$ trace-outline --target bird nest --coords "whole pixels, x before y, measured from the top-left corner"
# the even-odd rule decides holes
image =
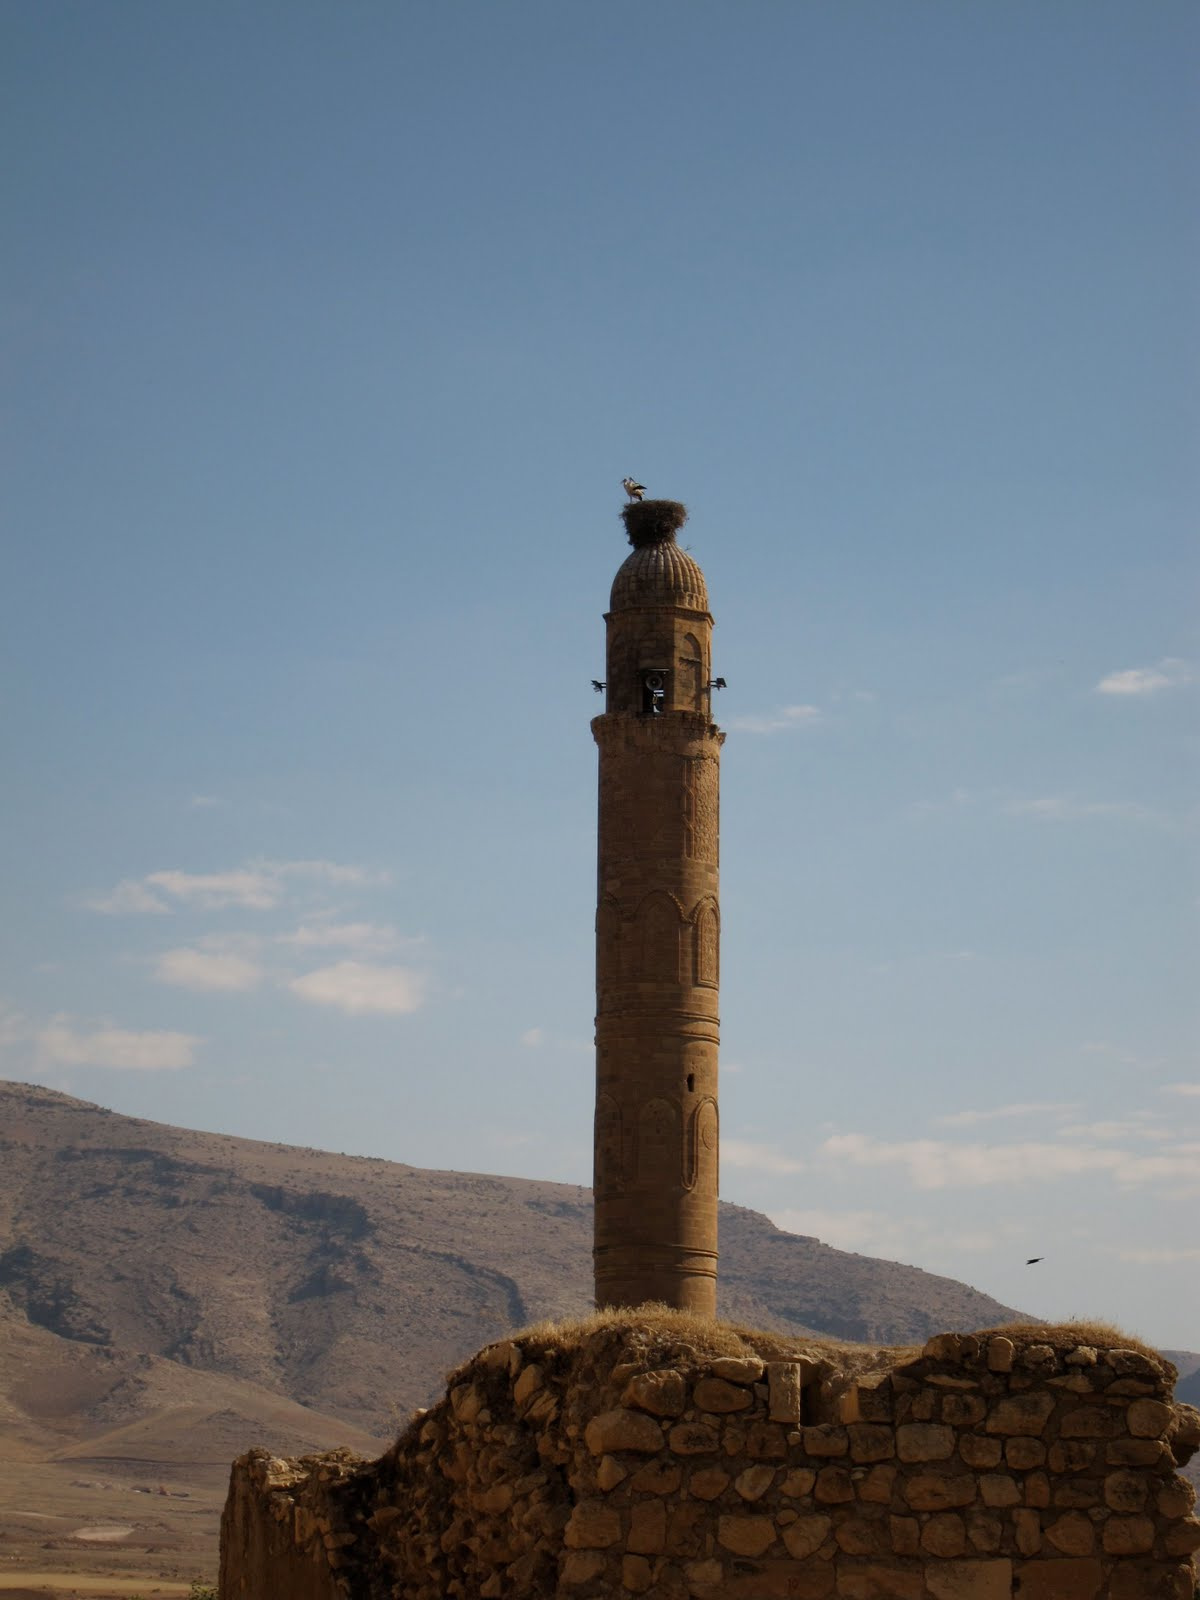
[[[669,500],[645,500],[638,502],[632,502],[623,507],[621,513],[631,546],[640,547],[655,543],[671,542],[687,518],[687,509],[683,504]]]

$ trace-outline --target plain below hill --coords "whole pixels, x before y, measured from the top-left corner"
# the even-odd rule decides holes
[[[325,1438],[330,1418],[376,1438],[395,1432],[397,1420],[436,1395],[446,1370],[497,1336],[547,1317],[581,1314],[591,1307],[591,1191],[547,1182],[439,1171],[182,1129],[127,1117],[47,1089],[0,1082],[0,1333],[7,1329],[0,1425],[37,1413],[40,1428],[56,1404],[60,1430],[90,1436],[169,1408],[172,1382],[181,1407],[206,1406],[225,1420],[252,1413],[251,1394],[259,1395],[266,1422],[281,1399],[293,1404],[289,1428]],[[935,1331],[996,1325],[1021,1314],[966,1285],[907,1266],[846,1252],[780,1230],[758,1212],[721,1206],[721,1315],[748,1325],[878,1344],[918,1343]],[[54,1350],[60,1400],[47,1401],[34,1368],[46,1369],[48,1339]],[[242,1386],[225,1406],[211,1388],[194,1393],[200,1375]]]

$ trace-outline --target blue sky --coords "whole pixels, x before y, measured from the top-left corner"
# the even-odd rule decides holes
[[[683,536],[709,578],[723,695],[723,1195],[832,1243],[954,1274],[1036,1314],[1107,1316],[1166,1345],[1200,1346],[1200,1072],[1195,1057],[1197,363],[1194,82],[1200,19],[1192,4],[708,3],[41,4],[5,10],[4,537],[2,1069],[141,1116],[412,1163],[589,1181],[596,697],[625,472],[692,508]]]

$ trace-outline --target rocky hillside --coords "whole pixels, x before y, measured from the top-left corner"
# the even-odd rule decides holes
[[[548,1316],[584,1313],[590,1306],[591,1193],[583,1188],[412,1167],[185,1130],[132,1119],[43,1088],[0,1083],[0,1322],[37,1329],[76,1351],[108,1360],[129,1357],[235,1379],[381,1436],[392,1431],[394,1417],[431,1398],[449,1367],[498,1335]],[[918,1342],[937,1330],[996,1324],[1016,1313],[958,1282],[784,1233],[754,1211],[722,1206],[722,1315],[759,1327],[873,1342]]]

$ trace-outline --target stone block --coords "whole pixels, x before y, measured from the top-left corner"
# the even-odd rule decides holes
[[[839,1401],[839,1414],[843,1422],[891,1422],[893,1415],[894,1397],[892,1380],[885,1374],[872,1374],[859,1379],[844,1392]]]
[[[1055,1402],[1053,1395],[1035,1391],[1010,1395],[998,1401],[989,1414],[985,1426],[988,1434],[1040,1436],[1054,1408]]]
[[[753,1557],[763,1556],[776,1540],[777,1535],[773,1520],[770,1516],[730,1514],[718,1518],[717,1541],[724,1548],[738,1555]]]
[[[762,1497],[770,1487],[775,1477],[776,1469],[772,1466],[756,1465],[746,1469],[737,1476],[734,1482],[735,1490],[743,1500],[750,1502],[756,1501]]]
[[[979,1493],[985,1505],[994,1508],[1005,1508],[1018,1505],[1021,1500],[1021,1489],[1017,1481],[1008,1474],[983,1474],[979,1480]]]
[[[1172,1408],[1162,1402],[1149,1399],[1141,1399],[1131,1402],[1127,1412],[1128,1432],[1136,1438],[1158,1439],[1165,1433],[1172,1419]]]
[[[1149,1554],[1154,1547],[1155,1529],[1152,1519],[1145,1516],[1110,1516],[1103,1526],[1102,1542],[1105,1552],[1111,1555],[1123,1556]]]
[[[1012,1340],[1002,1335],[994,1335],[987,1341],[987,1364],[990,1371],[997,1373],[1006,1373],[1012,1371],[1015,1347]]]
[[[930,1337],[923,1348],[922,1355],[928,1359],[954,1365],[960,1365],[978,1360],[980,1353],[980,1340],[975,1335],[967,1334],[944,1333]]]
[[[1054,1560],[1037,1560],[1015,1563],[1016,1586],[1013,1592],[1022,1600],[1098,1600],[1105,1576],[1100,1561],[1093,1558],[1067,1558]]]
[[[849,1448],[849,1438],[846,1428],[835,1424],[822,1424],[803,1428],[804,1452],[809,1456],[822,1457],[835,1457],[845,1455]]]
[[[1085,1440],[1058,1440],[1050,1446],[1047,1459],[1049,1470],[1055,1474],[1083,1471],[1090,1467],[1095,1458],[1097,1447],[1095,1443]]]
[[[1059,1425],[1060,1437],[1064,1439],[1087,1438],[1112,1438],[1126,1431],[1125,1419],[1119,1409],[1101,1406],[1078,1406],[1061,1418]]]
[[[893,1465],[876,1464],[860,1478],[854,1473],[858,1501],[866,1503],[890,1504],[898,1469]]]
[[[879,1519],[872,1520],[859,1516],[852,1516],[836,1524],[834,1534],[837,1546],[844,1554],[852,1556],[866,1556],[886,1553],[883,1525]]]
[[[602,1502],[585,1500],[575,1505],[563,1533],[564,1544],[571,1549],[607,1549],[617,1544],[621,1538],[621,1517],[617,1510]]]
[[[670,1430],[669,1441],[671,1451],[679,1455],[695,1455],[715,1452],[720,1446],[720,1435],[717,1429],[710,1424],[695,1422],[677,1424]]]
[[[652,1588],[654,1580],[652,1564],[643,1556],[634,1554],[624,1556],[622,1564],[622,1586],[631,1593],[640,1594],[648,1592]]]
[[[1051,1492],[1049,1479],[1046,1473],[1040,1470],[1029,1473],[1025,1478],[1023,1485],[1023,1501],[1028,1506],[1042,1508],[1049,1507],[1051,1500]]]
[[[693,1395],[696,1408],[709,1413],[725,1414],[747,1409],[753,1405],[753,1397],[747,1388],[718,1377],[700,1379],[694,1386]]]
[[[847,1429],[851,1459],[857,1463],[868,1463],[891,1459],[895,1453],[895,1435],[891,1428],[881,1424],[853,1423]]]
[[[1152,1467],[1161,1464],[1165,1465],[1171,1461],[1170,1451],[1162,1440],[1142,1438],[1116,1438],[1105,1444],[1105,1460],[1110,1465],[1123,1465]]]
[[[1095,1531],[1092,1521],[1080,1511],[1070,1511],[1059,1516],[1044,1527],[1043,1532],[1045,1540],[1065,1556],[1086,1556],[1093,1552],[1095,1545]]]
[[[1030,1557],[1038,1553],[1042,1546],[1042,1538],[1040,1513],[1036,1509],[1024,1508],[1015,1508],[1011,1514],[1015,1540],[1018,1552],[1025,1557]]]
[[[828,1600],[834,1594],[835,1572],[832,1564],[820,1563],[815,1566],[784,1559],[771,1559],[759,1561],[737,1561],[734,1571],[724,1574],[718,1582],[708,1586],[696,1585],[687,1591],[696,1600]]]
[[[824,1515],[811,1515],[800,1517],[785,1528],[782,1535],[785,1546],[790,1556],[797,1560],[803,1560],[813,1555],[830,1534],[832,1524],[831,1517]]]
[[[900,1460],[906,1463],[916,1463],[949,1459],[954,1453],[957,1441],[954,1431],[945,1425],[929,1423],[911,1423],[901,1425],[896,1431],[896,1452]]]
[[[1009,1559],[967,1560],[950,1560],[928,1568],[925,1575],[930,1600],[1011,1600],[1013,1579],[1012,1564]]]
[[[626,1540],[626,1548],[631,1552],[646,1555],[663,1554],[666,1546],[666,1505],[661,1501],[643,1501],[632,1506],[629,1533]]]
[[[1164,1549],[1168,1555],[1180,1557],[1189,1556],[1200,1547],[1200,1521],[1189,1518],[1177,1522],[1167,1529],[1163,1536]]]
[[[903,1567],[890,1563],[866,1563],[855,1565],[846,1560],[838,1565],[836,1593],[840,1600],[923,1600],[925,1589],[921,1571],[910,1566]]]
[[[783,1424],[760,1421],[751,1424],[746,1433],[744,1446],[746,1454],[755,1459],[784,1459],[787,1454],[787,1429]]]
[[[717,1467],[709,1467],[693,1471],[688,1484],[690,1494],[704,1501],[710,1501],[720,1496],[731,1482],[731,1475]]]
[[[605,1492],[609,1492],[628,1476],[629,1470],[611,1455],[605,1455],[602,1459],[597,1470],[596,1479],[599,1488]]]
[[[605,1572],[608,1565],[607,1558],[601,1552],[589,1550],[577,1550],[568,1552],[563,1561],[559,1580],[563,1585],[572,1587],[581,1586],[591,1582]]]
[[[1168,1563],[1127,1560],[1114,1566],[1107,1595],[1109,1600],[1192,1600],[1195,1592],[1193,1570],[1190,1563]]]
[[[973,1511],[967,1514],[966,1523],[968,1540],[974,1550],[982,1554],[990,1554],[999,1551],[1002,1541],[1004,1527],[999,1517],[987,1512]]]
[[[674,1556],[694,1557],[706,1552],[703,1548],[706,1541],[711,1549],[711,1514],[702,1503],[688,1502],[668,1508],[666,1542],[666,1554]]]
[[[931,1554],[943,1558],[959,1557],[965,1552],[967,1541],[966,1529],[962,1516],[954,1512],[943,1512],[931,1515],[922,1528],[920,1541],[922,1548]]]
[[[973,1475],[954,1473],[939,1474],[925,1473],[912,1476],[903,1484],[903,1494],[909,1506],[918,1511],[937,1511],[960,1508],[971,1505],[976,1500],[977,1486]]]
[[[919,1554],[921,1525],[918,1519],[913,1517],[891,1515],[889,1519],[889,1533],[892,1549],[895,1554],[903,1556],[914,1556]]]
[[[653,1418],[643,1413],[622,1408],[599,1414],[591,1419],[585,1429],[585,1442],[590,1452],[595,1455],[625,1451],[656,1454],[663,1446],[663,1430]]]
[[[1104,1502],[1111,1510],[1122,1513],[1138,1513],[1144,1509],[1148,1485],[1142,1475],[1128,1471],[1119,1471],[1108,1474],[1103,1481]]]
[[[800,1498],[812,1494],[816,1479],[815,1469],[805,1468],[794,1468],[788,1472],[779,1486],[779,1493],[790,1498]]]
[[[955,1427],[969,1427],[981,1422],[986,1412],[986,1402],[980,1394],[947,1393],[943,1397],[941,1403],[941,1418],[943,1423]]]
[[[848,1470],[842,1467],[830,1466],[822,1469],[818,1472],[813,1492],[816,1500],[821,1503],[832,1504],[847,1502],[855,1498],[854,1486]]]
[[[1183,1478],[1175,1478],[1160,1489],[1156,1497],[1156,1505],[1160,1514],[1167,1519],[1176,1519],[1187,1515],[1196,1501],[1196,1490]]]
[[[766,1365],[763,1360],[757,1357],[721,1357],[710,1362],[709,1370],[715,1377],[730,1382],[743,1385],[752,1385],[762,1379]]]
[[[1102,1497],[1102,1488],[1099,1480],[1088,1478],[1070,1478],[1063,1480],[1051,1480],[1052,1501],[1055,1507],[1065,1509],[1089,1509],[1100,1505]],[[1134,1506],[1123,1508],[1127,1510],[1139,1508]]]
[[[977,1470],[984,1470],[997,1466],[1001,1459],[1003,1443],[1000,1438],[983,1436],[976,1434],[962,1434],[958,1441],[958,1452],[965,1464]]]
[[[518,1408],[523,1407],[535,1392],[543,1386],[543,1370],[536,1364],[531,1364],[523,1368],[513,1386],[513,1398]]]
[[[622,1405],[639,1409],[659,1417],[679,1417],[685,1409],[687,1397],[684,1377],[678,1370],[662,1369],[638,1375],[629,1380],[622,1395]]]
[[[769,1398],[769,1416],[772,1421],[783,1423],[798,1423],[801,1417],[803,1373],[800,1363],[777,1361],[766,1364]]]
[[[1045,1444],[1039,1439],[1023,1436],[1014,1436],[1007,1439],[1004,1449],[1005,1461],[1010,1469],[1023,1472],[1042,1466],[1045,1462],[1047,1453]]]
[[[631,1478],[630,1488],[635,1494],[671,1495],[679,1488],[682,1478],[682,1466],[677,1462],[658,1460],[647,1461]]]

